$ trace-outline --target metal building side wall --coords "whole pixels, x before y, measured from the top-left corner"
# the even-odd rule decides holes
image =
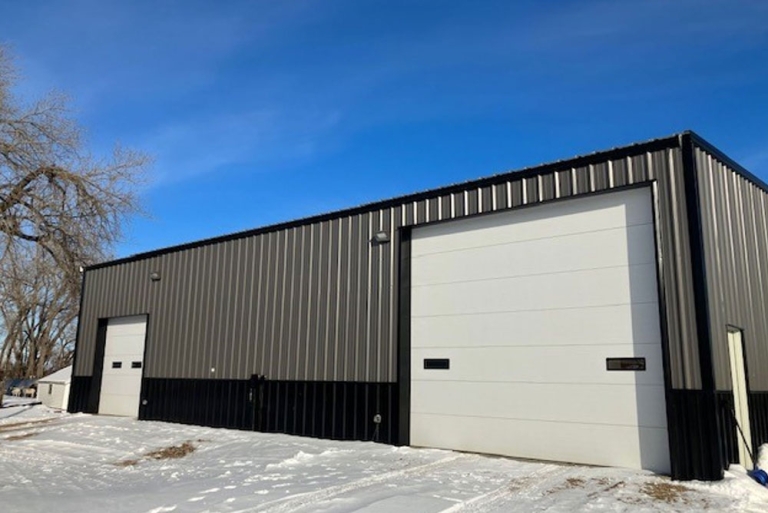
[[[88,271],[75,373],[88,376],[92,370],[97,318],[149,313],[146,377],[247,379],[253,372],[266,375],[273,379],[310,380],[328,378],[343,381],[388,381],[393,354],[387,341],[391,339],[391,245],[369,246],[369,233],[379,229],[379,222],[388,222],[389,212],[374,212],[185,250],[152,258]],[[153,271],[159,272],[162,280],[153,282],[148,278]]]
[[[695,160],[698,177],[707,274],[711,332],[716,388],[720,390],[731,390],[727,336],[727,326],[732,325],[744,330],[745,355],[750,391],[768,391],[768,192],[715,155],[700,147],[695,147]]]
[[[694,316],[681,152],[674,140],[660,147],[613,152],[602,161],[594,158],[576,160],[577,168],[567,163],[504,175],[427,194],[359,212],[339,213],[338,217],[262,232],[88,270],[83,302],[75,375],[86,376],[92,372],[98,318],[149,313],[146,378],[248,379],[255,372],[273,380],[396,382],[398,228],[517,207],[636,184],[654,184],[658,194],[658,229],[660,237],[671,376],[673,388],[700,388]],[[370,236],[380,229],[390,233],[391,244],[371,245]],[[160,273],[161,281],[151,283],[149,276],[154,270]]]

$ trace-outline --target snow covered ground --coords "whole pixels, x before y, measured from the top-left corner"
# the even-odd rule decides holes
[[[415,512],[650,511],[768,511],[768,491],[752,481],[737,467],[720,483],[675,483],[647,472],[528,462],[445,451],[394,447],[364,442],[341,442],[86,415],[59,413],[40,405],[0,409],[0,510],[8,513],[55,512],[274,512]]]

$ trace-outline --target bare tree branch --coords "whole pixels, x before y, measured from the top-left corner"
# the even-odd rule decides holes
[[[150,159],[146,155],[117,146],[108,158],[96,158],[86,148],[82,129],[69,115],[66,96],[52,93],[35,102],[25,104],[11,93],[18,76],[6,48],[0,44],[0,366],[13,374],[39,374],[65,362],[73,345],[80,279],[79,268],[109,258],[113,245],[122,237],[122,227],[129,216],[139,213],[137,190],[145,178]]]

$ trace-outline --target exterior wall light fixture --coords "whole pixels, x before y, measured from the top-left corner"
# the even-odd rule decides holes
[[[372,236],[371,242],[377,244],[382,244],[390,242],[390,237],[388,232],[384,231],[378,231]]]

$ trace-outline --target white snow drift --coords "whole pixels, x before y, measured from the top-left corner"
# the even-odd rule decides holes
[[[520,512],[545,511],[768,511],[768,490],[751,481],[739,467],[733,467],[719,483],[675,483],[645,471],[538,463],[444,451],[394,447],[364,442],[342,442],[87,415],[58,413],[41,405],[0,409],[0,508],[4,512],[194,512],[416,512],[422,513],[478,511]]]

